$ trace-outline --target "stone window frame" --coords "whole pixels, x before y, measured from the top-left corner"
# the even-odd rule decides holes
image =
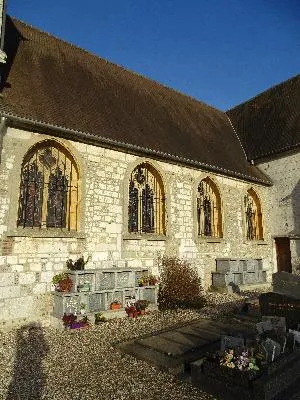
[[[84,167],[79,153],[70,142],[64,139],[37,133],[37,134],[29,139],[21,140],[15,144],[15,152],[16,156],[12,170],[10,171],[9,178],[10,182],[12,182],[9,188],[9,193],[10,201],[8,215],[8,230],[6,234],[7,237],[34,237],[38,238],[49,237],[57,238],[62,237],[85,238],[84,229],[84,224],[83,201],[85,192],[83,183]],[[53,227],[49,228],[41,227],[29,227],[17,226],[21,178],[21,172],[24,160],[27,154],[36,146],[42,146],[43,141],[51,143],[55,146],[63,148],[71,157],[76,165],[78,172],[78,226],[77,230],[69,230],[66,228],[57,228]]]
[[[194,179],[193,200],[193,210],[194,232],[194,239],[195,243],[221,243],[225,241],[225,230],[224,209],[224,205],[223,198],[224,198],[222,190],[217,182],[215,178],[212,174],[203,172],[201,175]],[[198,235],[198,224],[197,207],[198,187],[201,181],[207,178],[215,185],[217,190],[220,197],[221,220],[221,228],[222,236],[218,237],[202,237]]]
[[[243,223],[243,238],[244,238],[243,242],[247,244],[266,244],[265,236],[266,232],[265,228],[264,217],[263,203],[260,194],[259,196],[259,191],[252,185],[247,185],[247,186],[244,191],[243,196],[241,200],[242,205]],[[245,198],[249,192],[250,190],[254,193],[259,204],[261,216],[261,223],[262,237],[260,238],[252,239],[248,239],[247,236],[247,226],[246,213],[245,202]]]
[[[160,241],[166,241],[168,237],[168,233],[170,230],[168,219],[169,211],[169,198],[170,200],[169,188],[166,183],[167,181],[166,176],[161,166],[155,161],[148,158],[140,157],[132,162],[128,164],[124,177],[123,194],[123,234],[122,236],[123,240],[137,240]],[[137,233],[128,231],[128,217],[129,195],[129,183],[131,175],[135,168],[141,164],[149,164],[156,172],[159,176],[162,182],[165,198],[164,208],[165,208],[164,212],[165,216],[164,225],[165,234],[147,233]]]

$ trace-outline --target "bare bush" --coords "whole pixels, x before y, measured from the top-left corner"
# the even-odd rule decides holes
[[[158,306],[160,310],[182,308],[195,308],[199,309],[205,305],[205,301],[201,284],[200,278],[197,273],[188,262],[176,257],[170,257],[164,256],[159,260],[161,265],[160,270],[160,282],[158,296]]]

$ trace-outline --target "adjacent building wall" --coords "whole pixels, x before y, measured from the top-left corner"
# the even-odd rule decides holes
[[[74,156],[79,168],[81,192],[80,215],[80,231],[75,234],[64,234],[58,230],[33,230],[16,227],[19,194],[20,172],[23,158],[30,147],[39,141],[51,138],[46,135],[7,128],[3,141],[3,148],[0,169],[0,236],[1,240],[0,257],[0,323],[17,323],[33,319],[38,319],[47,322],[51,308],[52,276],[64,268],[66,260],[70,258],[74,260],[81,256],[90,257],[87,268],[128,267],[142,266],[148,268],[154,273],[158,272],[157,259],[159,255],[166,254],[187,258],[197,268],[204,287],[211,286],[211,272],[215,270],[215,258],[228,257],[263,258],[265,267],[271,276],[272,271],[271,258],[269,188],[214,174],[186,167],[148,159],[161,174],[165,186],[167,219],[167,234],[165,238],[152,236],[129,235],[127,231],[127,217],[128,179],[133,168],[140,162],[147,159],[117,151],[61,139],[55,139],[64,145]],[[213,179],[220,191],[222,201],[224,238],[219,240],[200,240],[196,235],[196,190],[200,180],[209,175]],[[244,195],[251,186],[255,189],[262,202],[264,221],[264,241],[246,241],[243,204]]]
[[[300,273],[300,152],[292,154],[281,154],[275,159],[259,163],[258,167],[270,177],[275,185],[270,189],[272,209],[271,210],[270,227],[271,227],[272,237],[290,237],[291,254],[292,268],[294,273]],[[276,258],[274,248],[274,259]]]

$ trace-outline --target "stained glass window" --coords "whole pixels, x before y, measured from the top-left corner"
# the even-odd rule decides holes
[[[198,236],[203,237],[220,238],[223,236],[222,227],[222,223],[221,200],[220,195],[217,187],[212,180],[208,177],[207,177],[201,181],[198,187],[197,196],[197,222]]]
[[[154,167],[148,163],[142,163],[134,169],[131,175],[129,183],[129,194],[128,217],[128,232],[161,234],[165,234],[165,199],[162,179]]]
[[[69,230],[78,230],[78,172],[77,167],[72,157],[64,147],[53,141],[44,141],[33,147],[27,154],[24,159],[21,172],[21,176],[19,205],[17,225],[25,227],[56,228],[65,228]]]
[[[247,191],[247,193],[244,198],[245,213],[246,229],[246,238],[249,240],[263,240],[263,232],[262,217],[261,206],[260,201],[255,191],[252,188]]]

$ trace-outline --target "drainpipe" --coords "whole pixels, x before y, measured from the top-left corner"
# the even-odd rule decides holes
[[[0,165],[1,163],[2,157],[3,141],[4,133],[6,125],[7,118],[2,116],[0,119]]]

